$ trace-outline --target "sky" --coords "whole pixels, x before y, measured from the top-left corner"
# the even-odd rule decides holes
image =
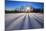
[[[13,10],[17,8],[19,9],[20,8],[23,6],[32,6],[33,8],[40,9],[44,7],[44,3],[34,2],[30,2],[18,1],[5,1],[5,9],[8,10]]]

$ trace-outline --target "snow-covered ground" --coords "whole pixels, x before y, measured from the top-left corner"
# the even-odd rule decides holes
[[[44,14],[40,13],[8,13],[10,14],[5,14],[5,26],[6,30],[10,30],[8,29],[13,30],[17,30],[30,29],[39,29],[44,27]]]

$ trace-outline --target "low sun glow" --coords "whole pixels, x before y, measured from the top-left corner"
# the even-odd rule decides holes
[[[30,11],[30,7],[26,7],[26,11]]]
[[[28,10],[31,8],[29,7],[25,8]]]

